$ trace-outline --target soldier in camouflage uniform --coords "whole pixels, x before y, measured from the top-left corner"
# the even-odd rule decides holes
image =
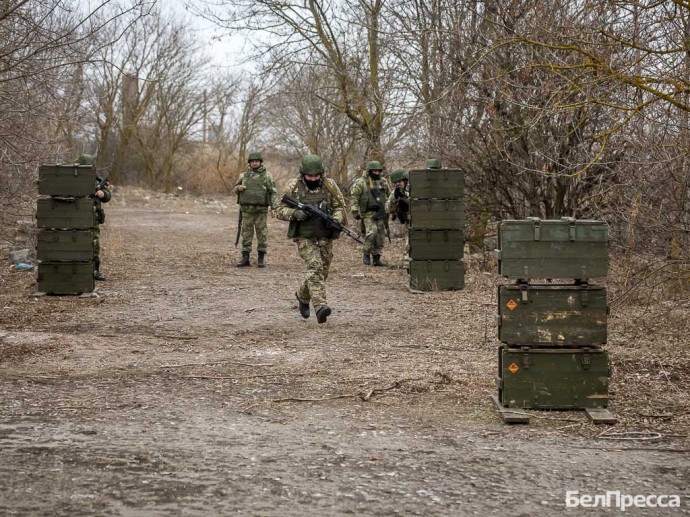
[[[100,224],[105,223],[105,213],[102,207],[102,203],[106,203],[110,201],[112,196],[111,191],[107,188],[108,182],[98,188],[103,179],[98,176],[95,186],[96,190],[93,196],[94,208],[96,223],[93,228],[94,240],[94,279],[100,281],[105,281],[106,277],[100,272],[100,266],[101,262],[100,255]],[[78,157],[77,161],[78,165],[88,165],[93,166],[95,165],[93,157],[88,154],[83,154]]]
[[[351,201],[350,210],[356,220],[362,220],[365,233],[365,243],[363,247],[363,265],[382,266],[381,258],[386,232],[387,217],[385,209],[385,203],[391,191],[388,182],[381,176],[383,168],[378,161],[370,161],[367,165],[367,170],[356,180],[351,189]]]
[[[392,220],[397,220],[402,224],[406,226],[410,223],[410,193],[408,188],[409,178],[407,170],[403,168],[397,168],[392,171],[390,178],[394,186],[394,189],[388,197],[386,204],[386,212],[391,215]],[[406,232],[403,261],[403,268],[409,268],[409,232]]]
[[[302,210],[290,208],[279,200],[276,206],[277,217],[282,220],[289,221],[288,234],[296,243],[300,255],[307,267],[307,275],[299,290],[295,293],[299,306],[299,312],[303,318],[310,318],[310,301],[314,308],[318,323],[325,323],[332,311],[327,303],[325,283],[328,277],[332,256],[333,240],[340,235],[322,221],[310,216]],[[339,221],[342,225],[347,225],[345,204],[342,194],[335,181],[325,176],[322,160],[316,155],[307,155],[302,158],[300,166],[300,177],[291,180],[283,193],[303,203],[315,206]]]
[[[238,196],[240,206],[242,222],[241,229],[242,246],[241,250],[242,256],[241,260],[237,263],[237,267],[245,267],[250,265],[250,255],[254,233],[256,230],[258,259],[257,267],[261,268],[265,267],[265,258],[267,247],[267,216],[269,208],[273,209],[277,201],[277,194],[275,184],[271,174],[263,166],[263,159],[261,153],[251,152],[248,157],[248,169],[240,174],[233,190]]]
[[[392,220],[397,220],[402,224],[407,224],[410,220],[410,195],[408,187],[409,178],[407,170],[403,168],[395,168],[391,174],[390,179],[395,189],[389,195],[385,205],[386,212],[391,215]]]

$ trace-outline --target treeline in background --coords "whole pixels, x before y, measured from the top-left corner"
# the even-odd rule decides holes
[[[117,185],[135,185],[168,193],[179,188],[191,194],[224,194],[245,165],[248,152],[259,149],[280,184],[296,173],[299,157],[309,152],[321,155],[329,173],[346,191],[369,159],[381,160],[387,168],[421,166],[429,155],[465,172],[467,199],[467,235],[474,252],[490,250],[496,221],[509,218],[570,216],[605,220],[609,225],[613,254],[627,290],[642,285],[661,287],[664,295],[687,292],[690,274],[690,4],[679,0],[659,1],[358,0],[354,1],[201,0],[171,9],[167,3],[140,0],[88,2],[65,0],[9,0],[0,4],[0,247],[11,247],[17,225],[33,216],[37,164],[72,162],[81,152],[97,155],[97,167]],[[242,35],[243,41],[225,67],[209,55],[209,42],[199,39],[199,21],[220,36]]]

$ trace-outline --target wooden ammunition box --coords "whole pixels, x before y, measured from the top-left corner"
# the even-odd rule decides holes
[[[608,391],[610,376],[610,366],[607,352],[597,348],[559,349],[511,348],[503,344],[498,351],[499,364],[497,381],[499,393],[499,401],[502,406],[510,408],[549,409],[568,409],[605,408],[608,404]]]
[[[464,197],[464,173],[457,169],[413,169],[408,172],[410,196],[412,198],[424,198],[460,199]]]
[[[43,293],[52,294],[63,294],[72,295],[93,292],[95,287],[94,274],[94,265],[92,260],[85,262],[43,262],[38,265],[38,291]]]
[[[414,260],[458,260],[463,258],[464,250],[464,238],[462,230],[439,230],[417,229],[411,229],[408,231],[409,239],[409,250],[410,258]]]
[[[608,272],[608,228],[604,222],[566,218],[559,220],[542,220],[535,218],[524,220],[505,220],[498,224],[498,248],[497,253],[499,273],[508,278],[527,280],[532,279],[564,279],[568,278],[584,280],[595,277],[605,276]]]
[[[504,285],[498,287],[498,336],[500,341],[511,345],[580,347],[604,344],[607,339],[607,295],[605,287],[589,285],[585,286],[540,284]]]
[[[464,288],[464,283],[465,269],[462,260],[411,260],[409,266],[409,289],[419,291],[435,291],[460,290]]]
[[[95,220],[94,203],[92,199],[86,198],[62,198],[52,197],[50,198],[42,198],[37,200],[37,225],[39,228],[62,229],[92,229],[95,225]]]
[[[40,165],[38,173],[38,188],[39,194],[43,195],[69,197],[84,197],[94,193],[96,184],[96,171],[93,165]]]
[[[411,220],[410,227],[414,229],[440,230],[440,229],[463,230],[465,222],[464,203],[463,199],[410,199],[410,216]]]
[[[94,248],[94,234],[93,230],[54,230],[44,229],[38,232],[37,243],[37,259],[43,262],[77,262],[93,260]]]

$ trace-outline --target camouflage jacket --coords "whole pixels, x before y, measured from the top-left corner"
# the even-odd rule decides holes
[[[354,214],[359,214],[363,217],[372,216],[378,213],[383,215],[386,201],[391,192],[391,189],[387,180],[383,177],[377,180],[373,180],[368,176],[368,172],[366,170],[354,183],[351,189],[350,211]]]
[[[328,192],[328,196],[333,218],[337,220],[343,225],[347,225],[346,205],[341,192],[336,182],[332,179],[324,176],[322,180],[322,185],[316,192],[323,188]],[[292,221],[295,210],[287,206],[281,201],[284,194],[300,200],[300,191],[307,188],[301,176],[291,180],[281,195],[275,207],[277,219],[288,221]]]

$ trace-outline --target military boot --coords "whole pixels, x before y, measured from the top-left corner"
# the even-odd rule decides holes
[[[310,314],[310,310],[309,303],[307,303],[303,302],[299,297],[299,295],[296,291],[295,296],[299,305],[299,311],[302,317],[306,319],[309,318]]]
[[[370,255],[366,254],[363,254],[363,264],[368,266],[371,265]]]
[[[105,281],[106,277],[99,271],[100,267],[100,261],[95,261],[94,264],[94,279],[98,281]]]
[[[236,265],[236,267],[245,267],[250,266],[250,259],[249,261],[250,252],[248,251],[242,251],[242,257],[240,261]]]
[[[373,266],[384,266],[384,265],[381,261],[381,255],[379,254],[375,254],[377,255],[373,255]]]
[[[265,266],[265,258],[266,252],[264,251],[258,251],[258,256],[257,267],[260,268],[264,268]]]
[[[317,320],[318,323],[321,324],[326,322],[329,315],[331,315],[331,308],[327,305],[323,305],[323,306],[319,308],[316,314]]]

